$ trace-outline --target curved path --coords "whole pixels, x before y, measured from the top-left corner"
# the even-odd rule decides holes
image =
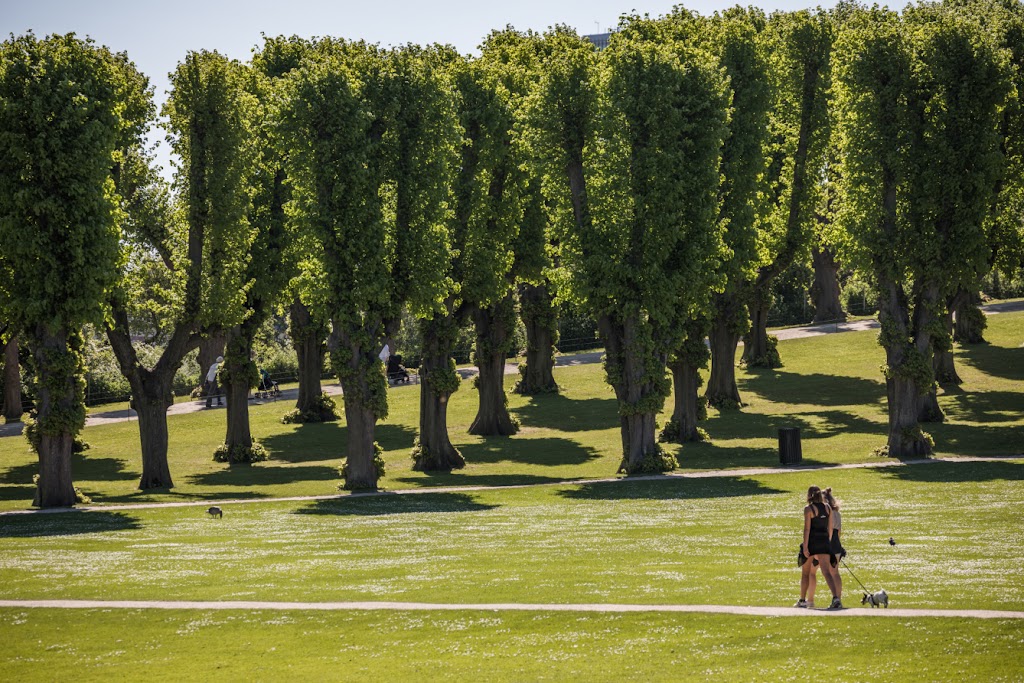
[[[348,611],[500,611],[565,612],[631,613],[642,612],[705,613],[774,617],[804,617],[808,616],[917,618],[922,617],[996,619],[1024,619],[1024,611],[980,610],[853,608],[836,610],[728,605],[585,604],[517,603],[466,603],[460,604],[401,602],[272,602],[250,601],[137,601],[73,600],[0,600],[0,608],[112,609],[217,610],[269,610]]]

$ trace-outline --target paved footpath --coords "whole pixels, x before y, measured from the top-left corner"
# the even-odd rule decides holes
[[[225,610],[322,611],[486,611],[490,612],[513,611],[546,612],[633,613],[641,612],[705,613],[773,617],[805,617],[809,616],[915,618],[926,617],[992,619],[1024,619],[1024,611],[923,609],[849,608],[838,610],[743,606],[739,605],[664,605],[618,604],[484,603],[448,604],[444,603],[388,602],[271,602],[249,601],[151,601],[57,600],[0,600],[0,608],[97,609]]]

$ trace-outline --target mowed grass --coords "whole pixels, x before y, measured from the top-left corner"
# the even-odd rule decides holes
[[[6,516],[0,519],[0,596],[10,599],[246,600],[319,602],[377,600],[453,603],[590,603],[791,605],[797,596],[796,551],[801,538],[803,497],[809,484],[831,485],[844,501],[844,531],[850,566],[873,591],[885,587],[897,607],[1024,609],[1024,530],[1010,521],[1024,499],[1024,460],[986,463],[936,463],[878,469],[851,469],[705,478],[670,477],[646,480],[345,498],[315,501],[224,504],[224,519],[211,519],[200,506]],[[848,594],[859,601],[859,588],[847,577]]]
[[[805,462],[833,464],[878,460],[870,451],[886,442],[884,386],[879,368],[885,357],[873,331],[781,341],[780,348],[785,366],[776,370],[737,370],[745,406],[741,411],[711,412],[706,426],[714,441],[675,449],[684,470],[695,470],[777,465],[777,427],[801,426]],[[599,364],[557,368],[561,394],[532,397],[509,395],[510,411],[522,421],[522,431],[512,438],[471,436],[465,433],[476,412],[477,395],[469,381],[450,399],[449,432],[468,462],[466,469],[438,475],[413,472],[410,457],[418,425],[419,386],[397,387],[390,392],[390,416],[376,428],[388,470],[380,485],[391,490],[437,486],[529,484],[614,476],[621,456],[616,403]],[[346,439],[345,422],[317,425],[281,425],[278,418],[292,406],[284,401],[251,406],[252,432],[270,449],[272,460],[250,466],[230,466],[213,462],[211,453],[223,441],[225,413],[220,409],[170,417],[170,464],[176,487],[169,491],[141,492],[136,489],[141,472],[138,427],[135,421],[86,428],[84,435],[93,448],[73,460],[75,483],[98,504],[134,502],[337,494]],[[965,383],[942,393],[939,399],[948,417],[946,423],[926,426],[936,439],[938,454],[987,455],[1020,454],[1024,449],[1024,312],[989,316],[988,344],[956,349],[959,370]],[[37,464],[22,437],[0,438],[0,509],[26,508],[31,501]],[[672,407],[669,401],[660,420],[666,423]]]
[[[1020,681],[1019,655],[1024,626],[1021,621],[946,619],[831,619],[814,616],[799,620],[692,614],[558,614],[465,611],[436,613],[408,612],[360,613],[158,611],[1,610],[0,631],[6,635],[4,673],[9,680],[107,680],[183,681],[316,680],[349,681],[572,681],[805,681],[824,672],[841,681]]]

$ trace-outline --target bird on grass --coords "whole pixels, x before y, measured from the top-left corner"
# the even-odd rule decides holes
[[[896,542],[893,537],[890,537],[888,542],[891,546],[895,546],[896,544]]]

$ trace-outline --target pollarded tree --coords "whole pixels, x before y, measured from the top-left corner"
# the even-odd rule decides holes
[[[378,354],[385,338],[396,328],[403,304],[422,316],[438,306],[448,282],[445,258],[448,179],[456,130],[448,90],[430,60],[411,47],[387,53],[359,44],[321,44],[319,55],[288,76],[288,93],[280,113],[288,173],[294,188],[294,215],[302,230],[315,238],[321,255],[304,301],[330,312],[338,347],[332,351],[333,363],[342,383],[348,431],[348,442],[343,475],[347,489],[374,489],[383,471],[374,435],[376,421],[387,416],[386,381]]]
[[[199,346],[202,333],[240,319],[245,296],[244,260],[253,236],[246,219],[249,202],[246,176],[252,155],[250,131],[254,98],[248,93],[244,67],[215,52],[191,52],[171,76],[172,91],[165,107],[172,146],[182,161],[175,175],[181,209],[175,210],[141,145],[125,147],[124,163],[115,174],[126,201],[126,213],[132,218],[125,247],[129,255],[116,287],[112,290],[107,335],[121,370],[131,386],[141,437],[143,470],[140,489],[173,487],[167,456],[168,435],[166,410],[173,402],[172,381],[186,354]],[[150,260],[155,253],[161,262],[149,264],[171,282],[174,289],[162,317],[169,319],[167,344],[153,368],[143,366],[132,343],[132,313],[140,306],[140,260]]]
[[[38,386],[34,427],[40,468],[35,504],[44,507],[72,506],[76,501],[71,469],[72,442],[85,420],[83,367],[81,327],[100,317],[102,303],[116,273],[119,256],[118,199],[110,176],[119,140],[140,125],[121,104],[126,86],[118,60],[108,50],[69,35],[54,35],[42,40],[30,34],[5,41],[0,47],[0,247],[6,267],[24,288],[7,303],[11,322],[24,332],[32,351]]]
[[[716,272],[723,251],[718,198],[720,152],[728,118],[727,82],[713,55],[684,45],[645,39],[645,30],[629,30],[646,20],[627,18],[599,60],[573,33],[560,29],[547,35],[552,49],[535,102],[552,173],[550,188],[569,194],[574,216],[562,250],[578,277],[575,283],[599,323],[606,346],[605,371],[618,399],[623,452],[621,471],[632,473],[674,468],[674,458],[663,453],[656,440],[655,419],[670,389],[665,370],[668,353],[679,345],[686,321],[692,319],[708,292],[721,284]]]
[[[558,310],[554,303],[555,287],[551,277],[552,257],[557,248],[551,243],[548,210],[543,193],[541,171],[531,162],[525,118],[527,97],[540,78],[544,57],[544,44],[540,36],[531,32],[522,33],[510,28],[492,33],[482,45],[481,61],[497,73],[501,83],[508,90],[516,128],[514,152],[518,154],[526,175],[522,191],[522,218],[513,247],[515,260],[509,274],[517,283],[520,313],[526,333],[525,362],[519,366],[520,378],[513,391],[527,395],[559,391],[553,375],[555,345],[558,340]]]
[[[769,170],[771,210],[762,225],[761,246],[766,255],[749,287],[750,329],[744,340],[743,359],[748,365],[774,367],[780,363],[775,344],[767,335],[767,318],[771,303],[770,286],[808,247],[814,227],[816,201],[816,174],[821,167],[829,137],[828,100],[832,44],[834,40],[834,21],[825,11],[804,11],[772,14],[767,31],[771,34],[772,76],[778,82],[771,124],[773,140],[772,160]]]
[[[513,243],[518,233],[522,211],[520,202],[521,176],[512,147],[513,114],[508,90],[502,86],[496,70],[448,51],[435,55],[444,66],[453,87],[456,111],[463,133],[458,143],[458,163],[454,163],[447,249],[452,280],[440,311],[421,322],[422,345],[420,430],[413,454],[414,469],[425,471],[447,471],[465,466],[461,453],[451,444],[447,429],[447,399],[458,389],[460,381],[452,356],[460,327],[473,315],[477,330],[476,360],[479,367],[480,411],[474,425],[483,417],[491,428],[498,422],[507,435],[516,429],[507,412],[503,387],[504,361],[514,325],[510,275],[514,260]]]
[[[880,343],[885,349],[889,421],[888,454],[896,458],[929,454],[933,442],[919,426],[921,399],[933,386],[931,355],[933,338],[943,332],[939,315],[942,295],[974,270],[986,257],[984,221],[993,199],[994,178],[999,168],[997,121],[1008,90],[1007,68],[989,38],[961,14],[939,10],[909,13],[906,21],[883,9],[859,11],[843,30],[836,52],[838,61],[836,83],[841,173],[841,203],[836,223],[839,240],[850,260],[868,275],[879,296]]]

